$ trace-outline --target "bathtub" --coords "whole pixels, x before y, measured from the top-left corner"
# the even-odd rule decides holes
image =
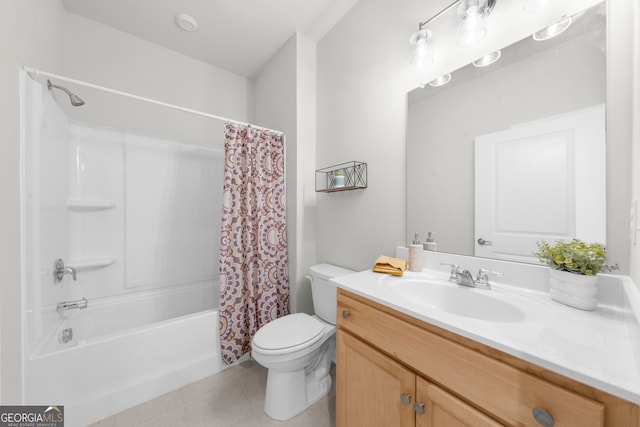
[[[89,301],[87,309],[69,311],[61,314],[56,329],[26,358],[25,381],[25,404],[64,404],[66,427],[85,426],[160,395],[215,373],[225,368],[221,362],[218,332],[218,309],[210,308],[193,313],[195,304],[214,304],[213,285],[197,284],[161,291],[106,299],[96,302]],[[61,342],[62,332],[70,327],[73,331],[73,338],[65,343]]]

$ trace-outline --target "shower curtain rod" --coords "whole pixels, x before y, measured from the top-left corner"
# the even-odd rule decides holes
[[[284,135],[284,132],[259,126],[204,112],[161,101],[106,87],[75,79],[48,72],[35,68],[23,66],[23,70],[28,73],[52,78],[107,92],[142,101],[158,105],[201,116],[228,122],[244,126],[250,126],[255,128],[269,131]]]

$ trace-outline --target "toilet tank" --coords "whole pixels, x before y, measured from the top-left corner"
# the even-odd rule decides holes
[[[329,280],[329,279],[353,273],[355,271],[329,264],[319,264],[310,267],[311,286],[313,303],[315,314],[323,320],[331,324],[336,324],[337,285]]]

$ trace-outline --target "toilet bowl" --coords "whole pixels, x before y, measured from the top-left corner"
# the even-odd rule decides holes
[[[352,273],[353,271],[328,264],[319,264],[310,268],[313,301],[316,314],[296,313],[281,317],[265,325],[258,330],[252,340],[252,356],[256,362],[268,369],[268,373],[264,408],[267,415],[276,420],[284,421],[296,415],[323,397],[330,391],[332,382],[330,375],[331,363],[335,358],[336,285],[328,279]]]

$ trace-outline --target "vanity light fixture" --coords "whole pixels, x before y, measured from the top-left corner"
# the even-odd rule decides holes
[[[410,44],[412,47],[412,52],[410,61],[412,66],[417,70],[422,70],[428,68],[434,61],[433,57],[432,38],[432,30],[420,29],[413,34],[410,39]]]
[[[443,86],[450,82],[451,78],[451,74],[447,73],[429,82],[428,84],[433,87],[438,87]]]
[[[410,62],[413,67],[418,70],[421,70],[428,67],[434,62],[432,45],[433,43],[433,33],[429,30],[423,28],[460,2],[460,0],[456,0],[430,18],[418,24],[418,30],[412,34],[409,41],[412,48],[411,58]]]
[[[469,46],[483,39],[487,33],[486,23],[489,15],[493,9],[497,0],[461,0],[458,9],[458,13],[460,21],[458,28],[459,33],[458,44],[462,46]]]
[[[486,22],[489,15],[496,4],[497,0],[455,0],[443,9],[427,20],[419,23],[418,29],[410,38],[410,44],[412,48],[411,59],[411,64],[418,70],[423,69],[431,65],[434,61],[432,44],[434,35],[431,30],[424,29],[426,26],[458,4],[458,11],[459,21],[458,30],[460,34],[458,44],[462,46],[466,46],[474,43],[482,39],[487,34]]]
[[[496,62],[500,59],[501,55],[501,50],[499,50],[488,53],[474,61],[471,63],[476,67],[483,67],[488,66]]]
[[[570,26],[572,22],[572,18],[565,15],[556,22],[546,27],[539,31],[535,32],[532,36],[533,39],[537,41],[542,41],[550,39],[557,36],[565,31]]]

